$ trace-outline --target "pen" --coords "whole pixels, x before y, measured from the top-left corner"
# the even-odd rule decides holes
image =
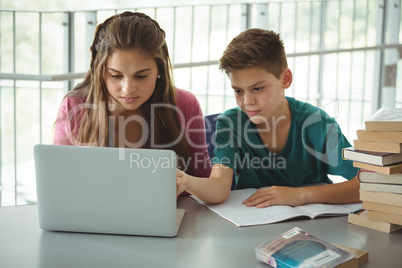
[[[352,214],[357,214],[364,211],[366,209],[361,209],[357,210],[353,212],[350,213]]]

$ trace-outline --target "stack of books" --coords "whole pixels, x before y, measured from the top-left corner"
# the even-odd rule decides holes
[[[358,175],[360,183],[360,196],[363,206],[363,210],[355,213],[349,214],[348,222],[385,232],[392,232],[402,228],[402,108],[381,108],[369,120],[365,121],[366,129],[357,131],[357,135],[358,139],[354,141],[354,146],[343,150],[343,158],[352,161],[354,166],[360,168]]]

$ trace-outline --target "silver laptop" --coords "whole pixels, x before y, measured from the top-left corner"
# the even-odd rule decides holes
[[[58,231],[98,233],[171,237],[176,236],[183,218],[185,210],[176,208],[176,154],[171,150],[137,149],[90,147],[84,147],[57,145],[35,145],[34,150],[34,155],[36,175],[38,212],[40,227],[45,230]]]

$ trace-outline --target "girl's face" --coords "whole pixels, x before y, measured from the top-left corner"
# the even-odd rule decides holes
[[[126,51],[124,50],[117,50],[110,55],[107,61],[104,76],[104,80],[107,90],[117,106],[117,111],[123,112],[128,111],[133,111],[137,109],[149,99],[153,94],[158,76],[158,68],[154,59],[136,49]]]
[[[282,73],[279,79],[272,74],[261,68],[246,68],[248,69],[243,69],[232,71],[229,74],[230,81],[235,93],[236,102],[243,112],[247,114],[251,121],[256,125],[261,124],[268,120],[273,119],[278,120],[279,117],[285,113],[286,106],[286,102],[284,93],[284,89],[290,86],[292,79],[291,73],[289,69],[285,69]]]

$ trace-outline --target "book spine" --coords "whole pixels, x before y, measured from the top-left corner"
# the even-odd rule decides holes
[[[362,205],[363,209],[370,210],[378,211],[380,212],[389,213],[393,214],[402,215],[402,206],[389,205],[385,204],[378,203],[374,202],[366,201],[362,201]]]
[[[348,217],[348,221],[349,223],[379,231],[387,233],[389,233],[393,231],[399,229],[394,227],[393,228],[392,224],[380,221],[376,221],[370,220],[366,217],[360,216],[362,215],[353,214],[349,214]]]
[[[353,162],[353,166],[358,168],[365,169],[366,169],[380,173],[388,175],[391,174],[391,170],[389,167],[385,166],[384,167],[372,165],[360,162],[354,161]]]
[[[367,141],[391,142],[393,142],[402,143],[402,132],[379,132],[363,130],[357,130],[357,134],[358,140]]]
[[[370,191],[360,190],[360,200],[363,201],[367,201],[384,204],[399,206],[402,206],[402,194],[389,193],[379,192]]]
[[[353,161],[353,166],[358,168],[371,170],[373,171],[387,175],[393,174],[400,173],[402,172],[402,164],[398,164],[386,166],[378,166],[364,163],[355,161]]]
[[[368,211],[368,219],[376,221],[383,221],[398,225],[402,225],[402,216],[400,215],[386,213],[382,212],[374,211]]]
[[[387,132],[398,132],[402,131],[402,122],[398,121],[370,121],[370,120],[365,122],[366,130],[371,131],[375,131],[382,132],[386,131]]]
[[[389,184],[371,183],[360,182],[360,189],[363,190],[369,191],[382,192],[395,193],[402,194],[402,185]]]
[[[393,153],[402,153],[402,145],[401,143],[383,142],[376,142],[368,141],[354,140],[354,148],[358,150],[370,151],[372,152]]]

